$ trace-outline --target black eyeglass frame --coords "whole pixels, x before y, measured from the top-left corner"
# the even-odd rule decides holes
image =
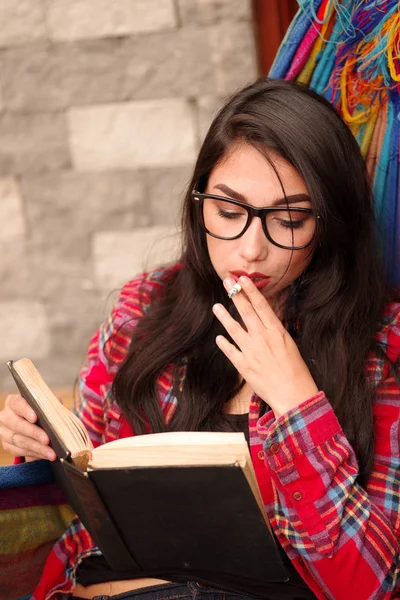
[[[200,221],[203,228],[209,235],[218,239],[229,241],[240,238],[246,231],[249,227],[254,217],[259,217],[261,220],[263,231],[268,240],[274,245],[280,248],[290,250],[300,250],[309,246],[312,242],[315,236],[315,232],[310,240],[307,244],[300,246],[285,246],[278,243],[273,240],[270,235],[266,223],[266,214],[273,212],[300,212],[312,215],[314,214],[313,209],[301,207],[294,208],[289,206],[287,207],[272,207],[258,208],[246,203],[226,197],[210,194],[200,193],[194,190],[191,193],[192,200],[200,207]],[[233,237],[225,237],[219,236],[209,231],[205,225],[203,210],[201,210],[203,201],[208,198],[224,201],[241,207],[246,210],[248,215],[246,224],[241,233]]]

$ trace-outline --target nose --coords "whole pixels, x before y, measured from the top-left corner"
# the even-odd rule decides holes
[[[239,253],[244,260],[249,263],[260,261],[265,259],[268,254],[270,241],[266,237],[262,227],[261,219],[258,217],[253,217],[252,221],[249,227],[239,239],[240,242]]]

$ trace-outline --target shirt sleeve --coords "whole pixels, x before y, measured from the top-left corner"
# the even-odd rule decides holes
[[[264,443],[266,467],[270,472],[276,491],[276,501],[272,511],[277,527],[329,599],[344,600],[351,598],[385,599],[400,598],[399,551],[400,521],[400,390],[389,370],[378,386],[374,410],[375,432],[375,450],[374,465],[365,490],[356,482],[358,467],[356,456],[341,427],[329,402],[322,392],[275,420],[270,411],[258,421],[258,431]],[[400,357],[400,309],[388,335],[389,345],[388,354],[393,361]]]

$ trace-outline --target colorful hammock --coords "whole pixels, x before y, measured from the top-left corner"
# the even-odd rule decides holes
[[[399,165],[400,92],[400,0],[298,0],[300,9],[292,22],[282,43],[270,72],[271,77],[291,79],[305,83],[323,95],[336,106],[351,129],[359,144],[370,174],[374,198],[375,213],[382,242],[382,248],[389,280],[394,287],[400,290],[400,188]]]
[[[64,532],[74,515],[59,488],[54,482],[50,464],[46,461],[37,461],[18,465],[0,467],[0,600],[28,600],[39,581],[47,557],[55,542]]]

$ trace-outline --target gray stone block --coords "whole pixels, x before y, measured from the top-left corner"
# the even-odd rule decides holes
[[[71,371],[75,369],[74,378],[86,357],[89,341],[99,325],[107,316],[105,294],[94,290],[90,291],[69,287],[57,298],[47,303],[48,321],[51,343],[51,353],[63,360],[64,357],[71,357],[66,361],[71,362]],[[72,356],[75,360],[71,361]]]
[[[214,117],[215,117],[218,111],[223,105],[223,99],[212,96],[204,96],[206,97],[201,97],[196,100],[197,119],[198,133],[199,145],[202,143]]]
[[[5,179],[0,179],[0,222],[2,225],[0,228],[0,243],[12,242],[17,243],[24,235],[26,230],[21,195],[18,183],[14,178],[9,178]]]
[[[1,283],[0,290],[0,301],[10,301],[15,298],[24,299],[33,297],[39,299],[34,292],[34,288],[33,283],[35,276],[32,271],[29,259],[30,255],[28,246],[22,239],[19,244],[0,241],[0,279]]]
[[[124,43],[122,53],[126,62],[126,76],[123,85],[124,96],[131,99],[163,98],[170,97],[192,97],[207,94],[209,90],[214,90],[216,84],[215,69],[212,60],[209,36],[197,28],[188,27],[174,32],[167,32],[129,38]]]
[[[24,44],[32,40],[45,38],[46,34],[45,17],[44,13],[43,0],[1,0],[0,7],[0,46],[7,46],[17,44]]]
[[[178,6],[181,22],[184,24],[208,25],[221,22],[234,21],[250,20],[252,15],[251,4],[251,0],[178,0]]]
[[[5,175],[47,171],[68,168],[70,164],[69,150],[67,144],[67,134],[64,114],[38,114],[34,115],[20,114],[6,114],[0,115],[0,176]]]
[[[150,169],[144,172],[144,179],[146,183],[150,209],[152,225],[175,225],[179,230],[184,196],[192,174],[192,169],[188,167],[178,167],[170,169]]]
[[[66,232],[63,238],[56,243],[35,243],[29,240],[21,244],[1,244],[0,277],[1,282],[0,295],[0,300],[9,300],[15,297],[26,299],[32,297],[38,300],[47,302],[56,298],[68,288],[87,289],[93,289],[93,269],[90,251],[90,235],[85,239],[74,239],[73,234]]]
[[[245,22],[239,23],[235,22],[229,23],[224,22],[208,29],[209,41],[212,48],[213,62],[216,73],[217,84],[214,91],[216,95],[222,95],[229,94],[251,82],[257,77],[257,70],[255,46],[253,29],[251,24]]]
[[[4,110],[5,106],[4,107],[4,102],[2,88],[1,75],[1,71],[0,74],[0,113]]]
[[[194,116],[189,103],[179,99],[157,100],[113,104],[76,109],[71,109],[68,113],[68,121],[70,133],[70,145],[75,169],[95,171],[125,169],[135,169],[145,167],[164,167],[191,163],[195,157],[195,137]]]
[[[9,302],[0,302],[0,362],[17,359],[25,356],[33,358],[44,358],[48,356],[50,348],[50,337],[47,324],[47,316],[45,306],[34,298],[27,301],[16,299]]]
[[[116,0],[64,0],[47,0],[47,20],[51,38],[57,40],[73,40],[77,39],[127,35],[127,34],[173,28],[176,24],[176,17],[174,9],[173,0]]]
[[[155,226],[154,227],[142,228],[127,232],[116,232],[110,231],[97,233],[93,239],[93,255],[96,284],[100,289],[108,291],[120,286],[138,274],[175,260],[180,256],[181,241],[180,236],[172,226]]]
[[[123,83],[125,79],[125,67],[128,61],[121,51],[121,41],[117,39],[103,39],[68,43],[52,44],[37,43],[18,48],[13,48],[3,51],[0,55],[0,68],[4,102],[7,108],[16,111],[50,111],[61,110],[73,105],[81,105],[119,100],[123,98]]]
[[[128,229],[145,225],[151,221],[145,206],[144,187],[137,173],[126,172],[112,173],[80,173],[70,171],[58,173],[50,173],[39,176],[26,176],[21,179],[21,187],[26,207],[26,216],[30,233],[30,238],[35,244],[63,247],[67,255],[71,257],[81,252],[85,246],[88,256],[90,245],[90,236],[98,230],[109,229]]]

